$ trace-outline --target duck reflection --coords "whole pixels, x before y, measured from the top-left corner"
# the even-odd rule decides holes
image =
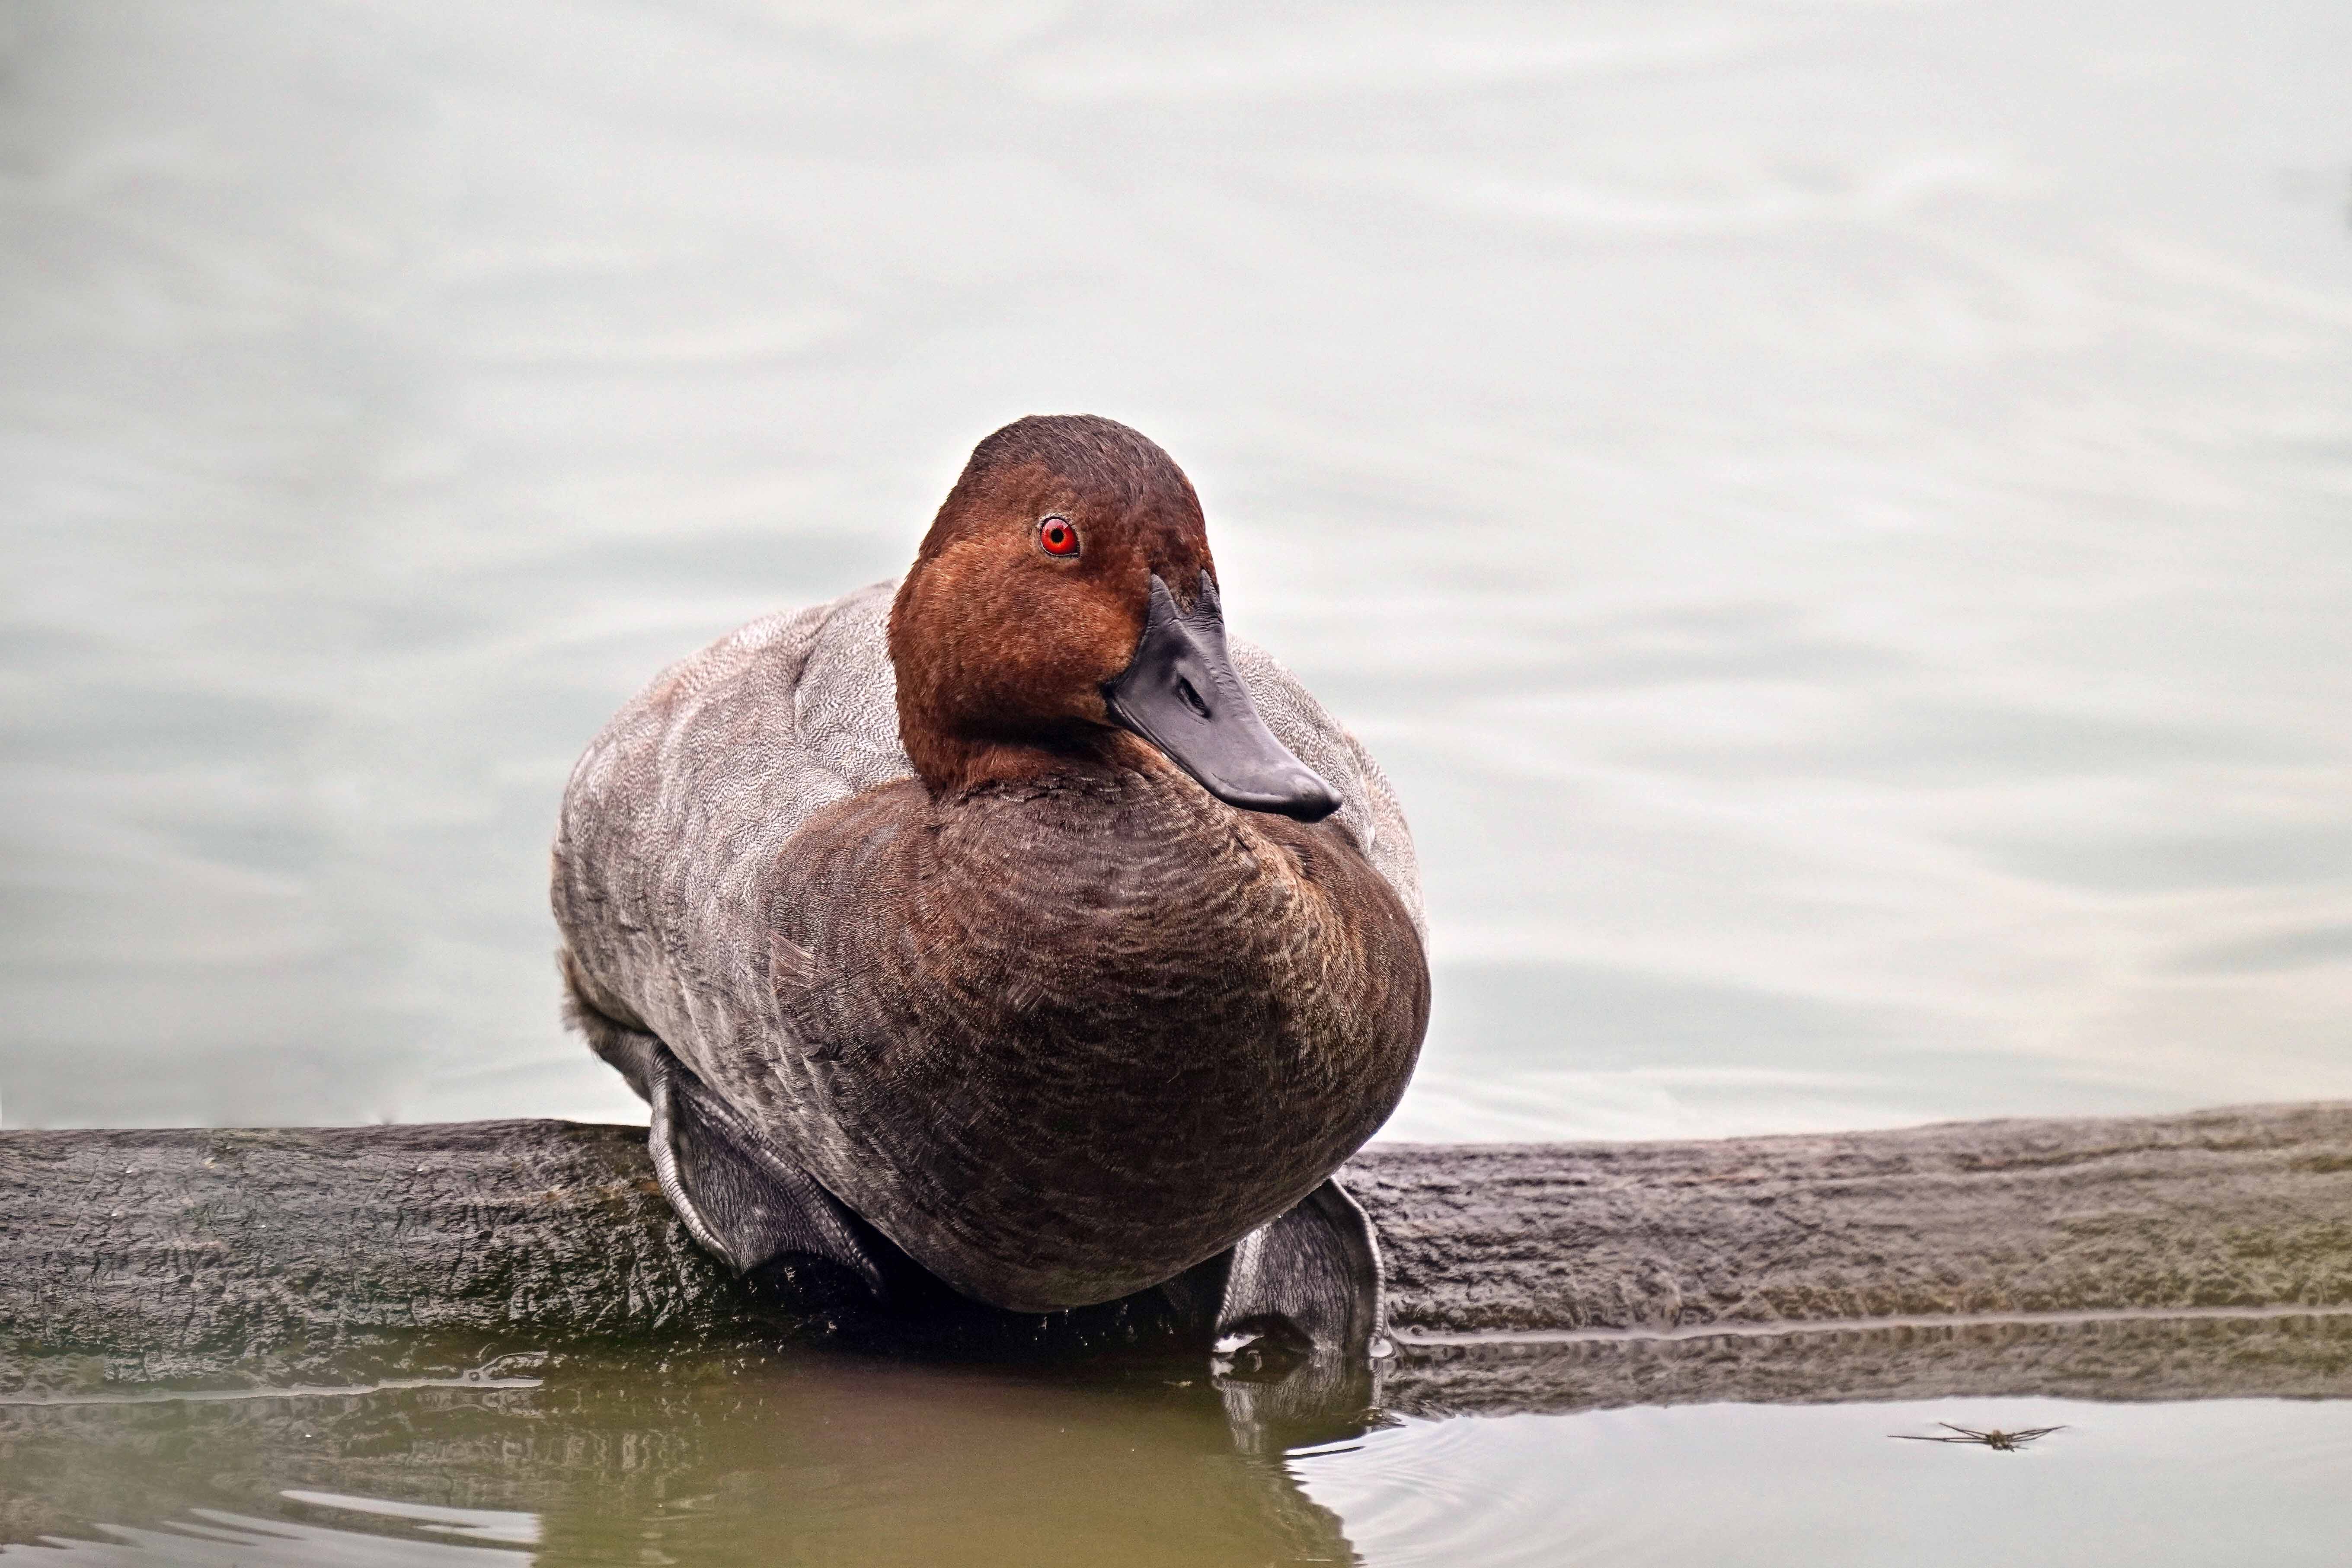
[[[822,1300],[840,1304],[818,1324],[828,1338],[877,1356],[935,1363],[1076,1368],[1090,1358],[1143,1355],[1187,1368],[1171,1381],[1183,1387],[1203,1383],[1220,1394],[1234,1449],[1242,1454],[1271,1456],[1360,1436],[1377,1419],[1383,1380],[1394,1350],[1385,1334],[1376,1334],[1371,1355],[1277,1332],[1211,1345],[1230,1259],[1222,1255],[1155,1288],[1101,1305],[1046,1314],[1013,1314],[971,1301],[908,1270],[897,1288],[912,1308],[883,1313],[866,1307],[829,1264],[800,1259],[776,1277],[752,1281],[783,1306],[800,1308]]]
[[[0,1409],[0,1515],[7,1540],[89,1541],[85,1555],[121,1551],[135,1531],[198,1539],[223,1528],[346,1531],[336,1561],[407,1563],[424,1544],[452,1539],[415,1505],[537,1517],[537,1563],[1349,1563],[1358,1560],[1336,1517],[1304,1496],[1282,1461],[1295,1433],[1318,1440],[1351,1429],[1299,1389],[1367,1393],[1370,1380],[1240,1379],[1205,1374],[1197,1358],[1131,1357],[1109,1368],[942,1366],[861,1355],[796,1352],[770,1359],[713,1356],[636,1366],[571,1361],[532,1389],[408,1389],[366,1394]],[[407,1512],[354,1512],[368,1499],[400,1499]]]

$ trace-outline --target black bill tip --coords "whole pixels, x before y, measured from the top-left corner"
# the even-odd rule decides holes
[[[1296,777],[1273,781],[1261,788],[1234,784],[1207,786],[1219,798],[1239,808],[1271,813],[1310,823],[1322,820],[1339,810],[1343,802],[1337,791],[1318,774],[1300,764]]]
[[[1215,587],[1204,571],[1192,609],[1181,612],[1162,579],[1153,574],[1146,626],[1128,668],[1103,689],[1112,719],[1160,750],[1217,798],[1240,809],[1267,812],[1310,823],[1328,817],[1344,804],[1337,790],[1280,742],[1266,727],[1231,661]]]

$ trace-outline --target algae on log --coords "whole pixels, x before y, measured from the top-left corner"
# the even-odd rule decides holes
[[[1881,1132],[1657,1143],[1370,1147],[1345,1176],[1378,1227],[1391,1273],[1391,1315],[1406,1350],[1389,1376],[1390,1402],[1427,1408],[1527,1408],[1664,1396],[1876,1397],[1916,1391],[1916,1373],[2014,1384],[2042,1333],[2080,1361],[2086,1336],[2062,1325],[1890,1325],[1773,1342],[1708,1338],[1708,1354],[1611,1342],[1627,1334],[1727,1334],[1870,1320],[2352,1308],[2352,1105],[2315,1103],[2139,1119],[1992,1121]],[[826,1312],[791,1278],[739,1282],[697,1249],[658,1194],[639,1130],[540,1121],[293,1131],[0,1131],[0,1392],[155,1384],[257,1385],[459,1371],[518,1351],[707,1350],[824,1333],[925,1353],[1018,1353],[1192,1343],[1200,1330],[1152,1297],[1042,1318],[971,1310],[876,1327]],[[2248,1392],[2352,1393],[2352,1339],[2324,1311],[2278,1329],[2134,1326],[2102,1342],[2126,1361],[2083,1374],[2129,1397],[2213,1384],[2189,1362],[2271,1367]],[[1565,1336],[1552,1345],[1449,1345],[1446,1335],[1498,1331]]]

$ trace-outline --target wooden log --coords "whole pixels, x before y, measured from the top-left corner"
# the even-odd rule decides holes
[[[1402,1353],[1388,1375],[1388,1401],[1413,1408],[1562,1408],[1640,1398],[1909,1397],[1946,1385],[1979,1393],[2046,1386],[2070,1355],[2085,1384],[2131,1397],[2218,1389],[2242,1373],[2266,1393],[2352,1393],[2352,1103],[2230,1109],[2176,1117],[1954,1124],[1897,1131],[1660,1143],[1370,1147],[1345,1175],[1381,1235]],[[516,1353],[721,1351],[819,1335],[928,1355],[1030,1355],[1192,1346],[1201,1329],[1146,1300],[1040,1318],[973,1310],[879,1324],[844,1318],[782,1280],[738,1282],[697,1249],[657,1194],[639,1130],[541,1121],[314,1130],[0,1132],[0,1391],[19,1397],[105,1388],[271,1386],[464,1372]]]
[[[1388,1247],[1400,1322],[1440,1331],[1668,1328],[1902,1317],[2352,1304],[2352,1102],[2220,1110],[2163,1118],[1999,1121],[1874,1132],[1657,1143],[1398,1147],[1368,1151],[1349,1178]]]

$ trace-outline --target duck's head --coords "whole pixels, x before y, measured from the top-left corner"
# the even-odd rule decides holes
[[[1035,775],[1081,756],[1114,765],[1149,765],[1156,752],[1231,805],[1317,821],[1339,807],[1338,792],[1281,743],[1264,724],[1230,659],[1201,505],[1186,476],[1160,447],[1122,424],[1094,416],[1031,416],[1006,426],[981,442],[940,510],[894,602],[888,628],[903,743],[918,773],[935,792]]]

